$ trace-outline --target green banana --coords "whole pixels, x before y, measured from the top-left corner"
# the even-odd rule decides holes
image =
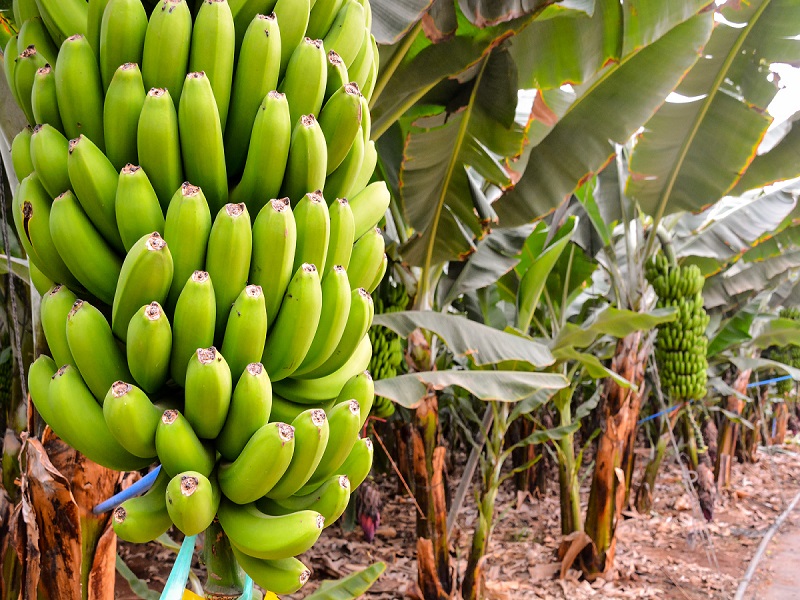
[[[125,251],[116,222],[115,201],[119,176],[114,167],[106,157],[101,149],[88,138],[82,135],[69,142],[68,169],[71,187],[89,218],[106,241],[119,251]]]
[[[304,38],[295,49],[289,61],[282,81],[278,89],[286,95],[289,103],[292,127],[296,125],[303,115],[319,115],[322,106],[326,86],[327,70],[326,55],[321,40],[313,40],[309,38]]]
[[[265,369],[260,363],[250,363],[239,378],[233,393],[225,424],[216,439],[215,444],[218,451],[226,460],[232,461],[237,458],[256,431],[268,423],[271,411],[272,401],[271,385]]]
[[[355,226],[354,236],[357,241],[371,230],[375,228],[383,217],[390,204],[390,193],[384,181],[378,181],[369,185],[349,200],[353,214]]]
[[[264,295],[269,329],[274,322],[293,274],[292,269],[294,258],[296,239],[296,226],[289,199],[280,200],[273,200],[265,205],[258,214],[253,225],[253,247],[250,274],[250,282],[261,287]]]
[[[276,0],[229,0],[231,11],[233,16],[236,34],[236,45],[237,57],[243,53],[244,39],[247,35],[246,30],[259,15],[269,15],[273,10]]]
[[[281,32],[281,51],[280,72],[282,76],[286,70],[293,51],[303,40],[309,20],[310,6],[309,0],[278,0],[273,8],[273,12],[277,17]]]
[[[349,379],[337,397],[335,403],[338,404],[351,400],[355,400],[359,403],[361,416],[360,428],[364,426],[372,408],[375,398],[373,378],[368,371],[364,371]]]
[[[53,241],[59,254],[71,273],[87,290],[106,304],[112,304],[117,281],[122,265],[122,261],[94,227],[75,196],[70,190],[55,198],[50,211],[50,230]]]
[[[358,288],[373,289],[372,285],[376,276],[381,272],[385,248],[385,243],[380,229],[373,228],[356,240],[354,244],[348,271],[351,287],[354,289]]]
[[[179,530],[185,535],[196,535],[208,528],[214,519],[220,503],[220,491],[213,475],[209,478],[196,471],[187,471],[179,474],[172,478],[167,486],[165,495],[167,510],[172,521]]]
[[[353,191],[359,189],[355,187],[356,179],[360,174],[365,156],[365,147],[363,137],[357,134],[347,155],[338,168],[326,178],[324,190],[324,196],[328,199],[343,199],[351,197]]]
[[[250,216],[244,204],[226,204],[217,214],[209,235],[206,254],[205,267],[214,283],[217,307],[216,314],[216,341],[222,342],[226,322],[230,313],[231,307],[242,289],[246,286],[250,266],[252,249],[252,234]]]
[[[187,420],[178,410],[169,409],[164,411],[157,426],[155,442],[158,456],[164,470],[171,477],[186,471],[196,471],[208,477],[213,470],[216,460],[216,454],[211,443],[200,439],[193,430]]]
[[[152,403],[142,390],[123,381],[118,381],[113,384],[106,394],[103,404],[103,413],[106,424],[117,441],[129,452],[135,456],[152,459],[157,456],[155,444],[156,431],[161,417],[162,411]]]
[[[324,276],[322,283],[322,307],[320,313],[320,321],[314,336],[314,339],[303,361],[293,374],[296,378],[315,369],[328,360],[336,349],[345,330],[350,310],[352,296],[346,271],[343,267],[336,266]]]
[[[188,179],[203,189],[211,210],[215,213],[224,207],[228,200],[228,188],[221,121],[211,84],[207,76],[202,72],[192,72],[187,75],[181,97],[178,114],[181,147],[185,172]]]
[[[85,37],[81,35],[74,35],[66,40],[61,47],[56,63],[56,90],[59,109],[66,136],[71,139],[84,135],[104,151],[103,101],[104,93],[97,60]],[[84,4],[84,0],[77,0]]]
[[[350,483],[346,475],[334,475],[314,491],[304,495],[298,495],[280,500],[273,500],[269,498],[264,498],[257,502],[257,507],[264,513],[274,515],[281,515],[290,514],[300,510],[314,510],[323,516],[326,528],[333,525],[344,512],[348,504],[351,490]]]
[[[338,12],[332,25],[323,39],[325,48],[337,52],[349,70],[361,46],[364,36],[369,34],[365,26],[365,18],[363,6],[356,0],[347,0]]]
[[[187,367],[185,386],[185,405],[184,414],[198,436],[205,439],[215,439],[224,425],[231,401],[232,383],[230,368],[222,355],[213,346],[208,348],[198,348],[192,355]]]
[[[48,346],[57,365],[64,365],[68,364],[77,367],[70,350],[66,332],[67,317],[77,299],[74,293],[66,286],[57,284],[42,296],[40,308],[41,323]]]
[[[309,405],[288,400],[274,393],[272,394],[272,407],[270,415],[270,422],[282,422],[291,423],[302,413],[309,409]],[[315,406],[327,412],[334,404],[334,399],[321,402],[314,402]]]
[[[29,260],[29,267],[30,281],[34,288],[40,296],[45,295],[56,283],[47,277],[36,265],[36,263]]]
[[[361,127],[363,138],[365,144],[370,141],[371,133],[371,115],[367,99],[361,94],[360,99],[362,107],[362,116]]]
[[[158,232],[143,236],[136,242],[128,253],[123,263],[114,297],[112,308],[112,331],[122,342],[126,341],[128,326],[133,316],[141,306],[153,301],[163,304],[167,297],[173,277],[173,262],[169,247]]]
[[[373,52],[372,38],[370,34],[366,34],[364,38],[358,53],[349,68],[349,72],[352,81],[358,85],[360,89],[366,89],[365,85],[369,76],[372,74],[374,57]]]
[[[311,510],[299,511],[288,515],[276,516],[263,514],[253,503],[248,503],[244,506],[237,505],[228,499],[223,499],[219,506],[218,517],[224,532],[228,535],[234,547],[252,557],[272,560],[286,558],[304,553],[314,545],[322,532],[324,521],[320,514]]]
[[[302,378],[307,379],[315,379],[329,375],[337,371],[347,363],[366,334],[371,324],[374,313],[373,301],[369,293],[361,287],[351,291],[350,308],[343,331],[338,344],[329,357],[316,368],[303,373]]]
[[[323,189],[325,184],[327,157],[327,151],[325,137],[314,115],[303,115],[297,123],[292,133],[289,154],[281,191],[281,195],[289,197],[293,203],[298,202],[307,193]]]
[[[87,32],[86,37],[96,57],[100,57],[100,42],[102,22],[106,6],[109,4],[110,0],[88,0],[87,25]]]
[[[267,333],[267,314],[263,292],[260,286],[251,285],[244,288],[235,300],[227,318],[221,351],[226,358],[230,367],[233,380],[237,382],[250,363],[258,363],[262,355]]]
[[[350,482],[351,492],[355,491],[368,476],[373,462],[373,444],[369,438],[359,438],[356,442],[347,458],[337,471],[347,476]]]
[[[58,49],[51,38],[41,18],[37,16],[28,19],[21,23],[18,34],[18,48],[25,49],[34,46],[37,51],[47,64],[55,66],[58,53]]]
[[[264,98],[255,116],[250,135],[246,161],[242,178],[231,194],[231,203],[246,203],[250,215],[257,215],[270,200],[276,198],[281,188],[289,154],[291,134],[291,121],[289,107],[285,95],[272,90]],[[237,131],[231,129],[231,135],[236,135]]]
[[[263,588],[273,591],[277,594],[291,594],[301,589],[310,578],[311,572],[302,562],[293,557],[277,560],[264,560],[256,558],[238,550],[235,546],[231,546],[237,562],[253,581]]]
[[[69,142],[59,131],[49,124],[34,126],[30,144],[31,162],[50,198],[54,198],[63,192],[71,189],[68,170]]]
[[[325,102],[337,91],[350,81],[347,68],[339,55],[331,49],[326,56],[327,66],[326,88],[324,100]]]
[[[131,375],[128,369],[125,354],[115,340],[110,327],[102,313],[95,307],[83,300],[77,300],[68,314],[66,322],[66,335],[70,351],[81,376],[99,403],[102,403],[108,391],[116,380],[131,381]]]
[[[388,267],[388,256],[384,253],[379,267],[375,274],[373,279],[371,283],[367,286],[366,290],[371,293],[379,286],[385,275]]]
[[[35,0],[12,0],[12,7],[11,7],[14,23],[18,24],[22,23],[31,18],[41,18],[38,7],[37,6]]]
[[[227,0],[203,0],[195,20],[190,51],[189,72],[204,72],[210,83],[217,106],[219,121],[223,132],[226,128],[233,76],[235,45],[234,20]]]
[[[327,204],[321,193],[317,192],[305,194],[294,208],[294,213],[297,230],[297,240],[293,268],[294,272],[305,263],[315,265],[320,276],[325,272],[326,256],[329,248],[330,228],[330,218]]]
[[[170,246],[174,265],[173,281],[168,298],[168,307],[174,307],[185,284],[195,271],[204,268],[208,239],[212,225],[209,207],[201,188],[185,182],[174,194],[166,214],[164,233],[164,238]],[[213,332],[212,339],[209,343],[191,347],[190,353],[198,347],[208,347],[213,341]],[[189,355],[185,357],[188,362]]]
[[[87,31],[88,7],[86,0],[36,0],[36,4],[43,21],[55,43],[59,45],[71,36],[78,34],[86,35]]]
[[[101,75],[105,91],[107,90],[117,69],[125,63],[134,63],[141,64],[146,34],[148,27],[148,17],[140,0],[110,0],[103,14],[101,25],[99,53]]]
[[[356,350],[344,366],[330,375],[315,379],[289,378],[272,383],[274,392],[294,403],[305,404],[311,404],[336,398],[348,380],[368,367],[372,353],[372,347],[368,336],[364,336]]]
[[[333,201],[329,207],[330,219],[330,241],[328,247],[328,252],[325,263],[327,269],[337,266],[348,268],[355,238],[355,226],[353,214],[350,204],[346,199],[340,198]]]
[[[308,480],[313,474],[321,460],[329,439],[329,424],[324,410],[318,409],[310,409],[302,412],[291,422],[295,432],[295,447],[290,464],[278,483],[267,493],[266,497],[277,500],[286,499],[294,495]]]
[[[89,390],[76,369],[70,365],[62,366],[54,375],[49,386],[48,396],[52,419],[49,424],[54,431],[74,448],[91,460],[108,468],[121,471],[138,470],[149,464],[151,460],[137,457],[126,451],[115,439],[105,422],[102,409]]]
[[[24,49],[16,60],[16,67],[14,71],[15,83],[15,87],[21,101],[19,105],[31,126],[36,123],[32,107],[32,92],[37,70],[47,64],[44,58],[39,54],[34,46],[30,46]]]
[[[183,180],[183,170],[179,137],[179,126],[177,113],[169,92],[164,88],[153,88],[148,93],[144,100],[137,127],[137,141],[139,165],[145,170],[158,196],[162,209],[166,213],[171,204],[171,199],[180,191]]]
[[[138,163],[137,139],[140,117],[146,96],[141,72],[137,63],[126,63],[118,67],[111,80],[106,93],[103,113],[106,154],[110,161],[118,172],[127,164],[134,164]],[[159,154],[162,150],[150,146],[149,151]]]
[[[348,154],[357,135],[361,134],[362,111],[361,94],[358,87],[355,83],[349,83],[337,90],[324,105],[320,114],[319,123],[325,137],[327,146],[327,175],[333,173],[341,164]]]
[[[237,504],[246,504],[254,501],[268,493],[279,480],[290,464],[295,444],[293,427],[284,423],[268,423],[257,430],[251,437],[234,462],[221,461],[218,471],[218,478],[223,494],[229,499]]]
[[[170,357],[172,346],[172,330],[166,315],[158,302],[153,302],[140,308],[131,318],[127,331],[126,346],[129,369],[134,380],[147,393],[156,393],[165,383],[169,374]]]
[[[259,13],[250,22],[241,45],[241,49],[234,79],[228,121],[224,136],[226,164],[229,176],[236,176],[243,171],[247,157],[248,144],[252,141],[250,135],[262,102],[270,91],[277,88],[280,65],[281,36],[275,15],[265,16]]]
[[[165,227],[164,216],[157,195],[144,170],[138,166],[128,164],[120,171],[116,193],[115,210],[118,229],[125,249],[128,253],[140,239],[152,232],[163,234]]]
[[[170,479],[163,469],[159,473],[153,486],[143,495],[124,502],[113,511],[111,520],[114,531],[120,539],[133,543],[146,543],[154,540],[169,530],[172,525],[172,521],[168,512],[165,499],[166,490]]]
[[[313,39],[322,38],[328,33],[343,3],[343,0],[317,0],[314,4],[310,12],[306,35]]]
[[[50,125],[60,132],[64,130],[59,110],[56,89],[55,74],[53,68],[49,64],[37,70],[32,88],[31,101],[33,115],[36,123],[42,124],[46,123]]]
[[[57,370],[56,363],[49,357],[45,355],[40,355],[31,365],[28,372],[28,387],[31,399],[37,411],[46,424],[53,421],[53,416],[50,408],[49,399],[49,386],[52,378]]]
[[[12,35],[9,39],[4,48],[3,59],[4,69],[7,83],[18,106],[22,104],[19,94],[16,88],[15,79],[16,60],[19,55],[19,50],[18,35]]]
[[[304,264],[296,272],[287,288],[286,295],[277,318],[269,331],[261,361],[269,373],[272,383],[288,377],[300,366],[311,345],[319,322],[322,303],[321,282],[315,265]]]
[[[330,435],[328,444],[316,470],[306,485],[301,489],[300,494],[304,493],[308,490],[314,490],[325,481],[335,474],[347,458],[358,439],[358,434],[360,427],[360,409],[357,401],[351,400],[334,406],[328,414],[330,429]]]
[[[170,372],[177,385],[185,386],[186,370],[193,353],[199,348],[206,348],[213,344],[216,313],[216,304],[212,282],[207,272],[195,271],[188,280],[179,297],[175,308],[173,322],[173,342],[170,363]]]
[[[369,183],[375,170],[377,163],[377,149],[373,140],[364,140],[364,154],[359,171],[354,178],[352,182],[348,197],[354,196],[366,187]],[[364,122],[362,120],[362,129]]]
[[[192,16],[186,0],[160,0],[153,11],[149,21],[144,44],[142,63],[142,72],[145,89],[160,88],[167,89],[176,109],[179,105],[189,62],[190,48],[192,36]]]
[[[18,182],[25,178],[33,172],[35,168],[32,162],[31,151],[32,128],[28,125],[14,137],[11,147],[11,153],[12,163]]]
[[[379,60],[380,56],[374,36],[370,35],[372,43],[372,54],[373,58],[371,71],[368,73],[363,85],[361,87],[363,95],[369,105],[375,89],[379,72]]]

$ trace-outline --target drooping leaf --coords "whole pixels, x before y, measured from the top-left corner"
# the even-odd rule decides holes
[[[800,381],[800,370],[780,362],[762,358],[742,357],[733,357],[730,360],[740,371],[750,369],[754,372],[774,370],[782,371],[791,376],[795,381]]]
[[[676,26],[652,44],[608,67],[571,93],[559,90],[543,93],[540,97],[545,105],[554,97],[564,111],[562,117],[552,119],[553,125],[539,144],[532,148],[524,174],[515,186],[494,204],[502,226],[514,226],[543,216],[561,204],[581,182],[599,170],[614,155],[614,148],[610,142],[623,143],[650,117],[696,60],[712,29],[712,15],[703,13]],[[539,113],[548,114],[545,107]]]
[[[572,346],[566,346],[552,352],[557,360],[570,360],[579,362],[584,368],[589,377],[596,379],[612,378],[620,387],[636,389],[636,386],[615,372],[603,365],[601,361],[593,354],[578,351]]]
[[[507,448],[505,452],[509,453],[516,448],[545,443],[551,441],[557,441],[576,432],[582,424],[577,419],[575,422],[551,429],[537,430],[523,439]]]
[[[470,22],[479,27],[486,27],[521,17],[551,5],[560,9],[558,14],[563,14],[574,11],[584,12],[592,8],[593,1],[584,0],[580,2],[573,0],[554,4],[554,0],[457,0],[464,15]],[[560,4],[567,5],[559,8]]]
[[[432,0],[371,0],[370,4],[373,17],[371,31],[379,44],[385,45],[394,43],[416,23],[431,6]]]
[[[771,346],[787,346],[793,344],[800,345],[800,323],[787,318],[776,318],[769,321],[764,330],[759,333],[752,341],[753,346],[761,349],[765,349]]]
[[[557,374],[515,371],[467,371],[448,370],[413,373],[375,382],[375,393],[412,410],[427,396],[429,388],[440,390],[450,386],[463,388],[481,400],[503,402],[517,402],[541,390],[546,390],[552,393],[569,385],[565,377]]]
[[[760,142],[772,120],[765,110],[778,89],[770,80],[769,62],[791,62],[800,57],[800,40],[790,40],[800,29],[800,5],[790,0],[753,0],[749,2],[730,3],[724,8],[700,60],[676,89],[682,99],[665,103],[645,125],[632,151],[627,192],[649,215],[682,210],[694,211],[717,200],[732,188],[753,160]]]
[[[781,141],[766,153],[756,156],[731,193],[742,193],[747,190],[763,187],[779,181],[800,177],[800,123],[796,120],[791,123],[791,128]]]
[[[727,320],[717,332],[709,341],[707,352],[707,356],[711,358],[715,356],[734,345],[749,341],[751,338],[750,330],[756,315],[755,311],[743,310],[737,312],[734,316]]]
[[[384,572],[386,568],[386,563],[378,562],[362,570],[335,581],[327,580],[322,582],[316,592],[306,597],[306,600],[354,600],[363,596]]]
[[[418,328],[424,329],[437,334],[456,356],[468,356],[478,366],[499,363],[505,361],[520,361],[539,368],[552,364],[554,360],[549,350],[541,343],[495,329],[462,317],[429,311],[406,311],[375,315],[373,324],[384,326],[405,337]]]
[[[649,331],[661,324],[674,321],[678,315],[677,309],[671,307],[655,309],[647,313],[643,313],[616,308],[609,306],[596,314],[594,318],[580,326],[569,323],[561,330],[556,338],[549,345],[554,352],[568,348],[585,348],[591,345],[599,336],[610,335],[616,338],[622,338],[636,331]]]

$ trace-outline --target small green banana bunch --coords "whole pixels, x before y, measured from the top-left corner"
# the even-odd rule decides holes
[[[20,182],[14,196],[12,215],[30,263],[32,280],[42,295],[41,319],[52,357],[40,356],[28,373],[32,399],[43,418],[61,438],[91,459],[115,470],[138,470],[159,461],[163,470],[151,491],[118,507],[112,520],[119,536],[135,542],[152,540],[173,524],[190,536],[218,518],[243,568],[258,584],[277,593],[293,593],[307,580],[309,571],[297,559],[344,510],[351,494],[370,472],[373,445],[359,435],[374,403],[374,386],[368,368],[373,350],[368,332],[375,312],[372,297],[387,269],[384,240],[378,226],[391,201],[386,183],[372,180],[377,159],[368,106],[377,78],[378,58],[368,0],[13,0],[14,18],[20,29],[4,49],[6,82],[31,125],[14,138],[11,157]]]
[[[655,355],[662,387],[669,396],[676,400],[700,399],[706,396],[708,362],[707,355],[708,342],[705,332],[709,319],[703,307],[702,289],[705,281],[697,265],[683,266],[671,265],[666,257],[660,254],[647,264],[646,275],[658,298],[657,307],[675,307],[679,310],[677,320],[658,326]]]
[[[376,380],[395,377],[404,364],[404,348],[401,337],[385,327],[374,325],[369,330],[370,339],[372,343],[373,353],[368,369]],[[375,313],[387,313],[403,311],[408,307],[409,298],[404,286],[393,281],[388,273],[374,295]],[[387,418],[393,414],[395,410],[393,403],[389,399],[382,397],[377,397],[372,412],[376,417]]]
[[[793,344],[781,347],[774,346],[769,348],[766,354],[772,360],[786,364],[794,368],[800,368],[800,346]],[[780,395],[785,396],[792,392],[795,386],[793,379],[784,379],[776,383],[776,390]],[[778,316],[785,319],[789,319],[793,321],[800,321],[800,309],[793,307],[786,307],[781,309]],[[776,375],[783,375],[783,373],[776,373]]]

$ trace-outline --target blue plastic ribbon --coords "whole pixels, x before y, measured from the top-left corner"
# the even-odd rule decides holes
[[[93,507],[93,514],[100,514],[113,509],[127,500],[143,494],[151,488],[156,480],[161,470],[161,465],[159,465],[145,476],[127,488],[117,494]]]
[[[670,413],[680,408],[684,404],[682,403],[668,408],[652,415],[650,415],[638,421],[638,425],[640,425],[651,420],[653,420],[659,417]]]
[[[793,378],[791,375],[784,375],[786,376],[777,377],[772,379],[750,383],[747,386],[747,388],[758,387],[766,385],[777,382],[778,382]]]
[[[253,588],[254,587],[253,580],[249,576],[245,576],[244,590],[242,594],[238,600],[252,600]]]
[[[172,569],[159,600],[181,600],[185,590],[188,579],[195,546],[196,536],[187,536],[184,539]]]

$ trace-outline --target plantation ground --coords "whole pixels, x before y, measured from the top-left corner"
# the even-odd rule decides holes
[[[674,459],[665,464],[657,484],[654,512],[647,518],[630,511],[621,525],[617,556],[617,576],[590,584],[579,580],[577,571],[570,570],[564,579],[553,579],[560,567],[555,556],[560,540],[555,472],[545,499],[517,498],[509,481],[497,500],[501,516],[485,566],[487,576],[486,597],[493,600],[615,598],[731,599],[762,537],[800,488],[800,447],[789,444],[771,453],[761,450],[757,464],[735,464],[733,491],[720,494],[713,523],[705,524],[686,491],[680,469]],[[397,496],[397,481],[392,475],[377,478],[385,501],[380,528],[373,544],[364,543],[360,529],[344,533],[338,525],[329,528],[304,561],[315,569],[311,584],[293,598],[299,599],[315,587],[314,581],[340,577],[379,559],[388,563],[387,571],[366,597],[372,600],[414,598],[415,562],[414,503],[405,496]],[[790,600],[784,591],[794,583],[786,575],[797,571],[796,555],[800,549],[800,508],[796,509],[773,542],[746,597]],[[173,555],[153,544],[140,547],[123,544],[119,552],[138,576],[149,579],[151,589],[162,589]],[[476,512],[473,506],[467,506],[459,516],[454,553],[463,569]],[[117,598],[133,600],[125,582],[118,578]],[[639,465],[642,469],[646,458],[642,456]]]

